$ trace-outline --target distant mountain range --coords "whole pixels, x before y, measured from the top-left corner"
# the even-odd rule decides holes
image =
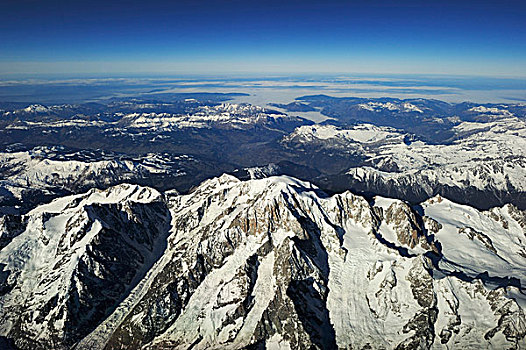
[[[173,189],[185,192],[205,179],[227,173],[233,174],[242,179],[250,178],[252,170],[271,166],[273,175],[285,174],[310,181],[330,192],[341,192],[349,189],[367,196],[378,194],[407,200],[417,203],[437,194],[483,209],[510,203],[526,209],[525,187],[525,104],[505,105],[463,103],[451,104],[436,100],[418,99],[404,100],[390,99],[335,98],[322,95],[301,97],[297,102],[279,107],[296,109],[303,105],[320,111],[331,118],[320,124],[282,112],[245,104],[231,104],[224,101],[229,95],[172,95],[161,101],[135,99],[111,100],[106,103],[50,106],[34,105],[14,109],[12,104],[1,104],[0,141],[3,151],[0,155],[0,204],[3,212],[23,212],[56,196],[82,192],[94,186],[102,188],[124,182],[152,186],[160,190]]]

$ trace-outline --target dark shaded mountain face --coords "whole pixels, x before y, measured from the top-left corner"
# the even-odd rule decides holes
[[[227,175],[205,181],[184,196],[171,191],[161,193],[151,188],[125,184],[61,198],[39,206],[18,219],[1,220],[0,232],[4,245],[0,251],[0,334],[3,343],[23,349],[108,349],[167,348],[194,349],[290,348],[295,349],[374,348],[420,349],[462,347],[519,348],[525,347],[526,323],[524,308],[526,213],[509,204],[485,212],[436,196],[414,207],[400,200],[376,196],[371,201],[348,192],[330,196],[311,184],[286,176],[243,181]]]
[[[526,208],[525,187],[525,125],[526,105],[451,104],[436,100],[418,99],[403,100],[387,99],[335,98],[323,95],[302,97],[292,104],[275,106],[295,111],[317,109],[331,118],[320,125],[290,114],[250,105],[225,103],[232,94],[163,94],[162,99],[155,94],[150,98],[122,98],[100,103],[53,105],[0,104],[0,213],[23,213],[58,196],[80,193],[94,187],[103,189],[124,182],[153,187],[162,191],[173,188],[184,194],[206,179],[229,173],[243,179],[282,174],[307,180],[333,194],[351,190],[369,197],[377,194],[404,199],[416,204],[437,194],[482,209],[511,203],[522,209]]]

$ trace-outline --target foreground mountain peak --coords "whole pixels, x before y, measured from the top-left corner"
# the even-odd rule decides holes
[[[320,348],[387,348],[414,349],[458,346],[511,347],[519,348],[525,345],[526,324],[523,287],[526,282],[524,212],[508,206],[484,212],[435,197],[415,207],[399,200],[377,197],[370,201],[349,192],[329,196],[310,183],[284,176],[245,181],[225,175],[204,182],[185,195],[165,195],[144,187],[125,185],[63,198],[37,208],[25,216],[26,227],[0,252],[1,276],[1,334],[22,348],[174,348]],[[11,232],[10,226],[3,225],[2,232]]]

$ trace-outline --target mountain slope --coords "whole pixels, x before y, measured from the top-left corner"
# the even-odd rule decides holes
[[[146,188],[119,186],[100,192],[64,198],[33,210],[27,215],[28,227],[0,252],[4,273],[32,276],[9,290],[10,276],[3,285],[1,335],[14,339],[17,345],[26,348],[45,347],[66,348],[77,341],[76,349],[175,348],[187,349],[292,348],[389,348],[408,349],[461,347],[520,348],[526,346],[525,298],[522,289],[526,280],[525,242],[526,214],[510,205],[484,212],[435,197],[414,208],[399,200],[377,197],[371,202],[349,192],[329,196],[311,184],[288,177],[275,177],[246,181],[226,175],[206,181],[186,196],[168,193],[164,196]],[[65,337],[60,317],[76,315],[71,308],[60,314],[60,302],[68,292],[58,293],[58,302],[49,303],[50,292],[38,292],[47,297],[31,297],[24,293],[26,284],[47,285],[45,271],[70,271],[66,276],[78,274],[74,259],[50,260],[39,268],[36,250],[57,251],[32,243],[44,236],[52,243],[76,234],[78,224],[64,230],[50,219],[40,235],[35,235],[32,222],[45,213],[67,210],[58,216],[84,212],[98,201],[113,202],[92,222],[104,222],[113,234],[109,237],[129,237],[122,241],[114,241],[115,258],[127,251],[130,239],[143,258],[144,264],[131,263],[135,274],[123,288],[110,288],[116,301],[104,314],[99,302],[85,302],[108,317],[93,318],[94,327],[82,337]],[[47,304],[50,311],[45,318],[50,326],[43,333],[36,319]],[[110,259],[102,259],[96,269],[87,268],[86,276],[113,266]],[[79,248],[92,246],[93,253],[104,249],[85,239]],[[66,277],[57,283],[66,292],[71,284]],[[125,223],[138,229],[119,230]],[[123,220],[130,211],[137,220]],[[101,283],[110,283],[111,277],[101,276]],[[73,255],[74,244],[63,249]],[[23,311],[15,305],[31,305]],[[109,200],[91,199],[95,195]]]
[[[394,197],[416,202],[420,202],[437,194],[484,209],[497,205],[511,202],[524,209],[526,205],[526,198],[524,194],[526,190],[526,157],[524,151],[526,147],[526,122],[515,117],[502,116],[490,122],[463,122],[453,128],[454,136],[449,143],[441,144],[431,144],[417,139],[411,135],[392,128],[361,124],[350,127],[337,127],[329,125],[302,126],[281,140],[285,148],[304,151],[308,153],[324,151],[333,159],[338,159],[338,155],[363,159],[360,163],[347,169],[340,174],[327,174],[318,180],[322,186],[335,191],[339,191],[350,188],[357,191]]]
[[[1,283],[1,306],[0,316],[2,333],[15,340],[17,346],[24,348],[50,348],[71,346],[87,334],[112,311],[126,293],[138,283],[153,262],[160,255],[165,244],[164,240],[169,229],[170,214],[160,194],[155,190],[128,185],[120,185],[103,192],[94,189],[86,194],[59,199],[35,209],[25,217],[25,229],[0,251],[0,265],[3,269]]]

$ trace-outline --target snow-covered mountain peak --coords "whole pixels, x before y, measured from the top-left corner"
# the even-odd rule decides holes
[[[502,116],[506,117],[513,116],[513,113],[506,109],[495,107],[476,106],[469,109],[468,111],[475,112],[483,114],[488,114],[498,116]]]
[[[289,196],[295,196],[299,193],[307,193],[311,191],[318,191],[317,187],[307,182],[304,182],[289,176],[274,176],[242,182],[233,176],[225,174],[219,177],[207,180],[191,191],[192,197],[182,196],[183,202],[187,197],[193,202],[208,203],[210,197],[216,195],[226,202],[233,206],[236,204],[241,205],[248,199],[250,203],[256,198],[260,198],[262,206],[269,201]]]
[[[68,206],[50,215],[43,215],[45,206],[28,214],[28,227],[0,252],[0,263],[6,265],[8,290],[0,298],[2,319],[8,320],[10,326],[0,329],[2,335],[15,339],[17,345],[26,348],[51,345],[60,348],[75,346],[79,349],[158,347],[239,348],[266,342],[292,348],[378,347],[387,345],[393,348],[418,344],[426,349],[483,343],[491,348],[524,343],[526,318],[523,311],[525,274],[523,229],[508,207],[482,212],[437,197],[415,208],[400,200],[376,197],[372,203],[349,192],[328,196],[311,184],[284,175],[241,182],[228,174],[204,182],[189,194],[159,197],[158,192],[131,185],[117,186],[106,191],[92,191],[80,196],[67,197]]]
[[[222,189],[230,187],[241,181],[234,176],[229,174],[222,174],[224,175],[206,180],[198,186],[190,191],[192,193],[196,192],[215,191],[219,191]]]
[[[409,102],[398,103],[388,102],[369,102],[363,103],[357,105],[362,109],[374,112],[378,112],[384,110],[392,111],[411,112],[424,113],[420,108]]]
[[[252,179],[256,179],[263,178],[275,175],[279,172],[279,166],[273,163],[269,163],[269,164],[265,166],[261,166],[246,168],[242,169],[247,172],[251,180]]]
[[[286,136],[282,141],[286,143],[309,143],[324,142],[328,145],[352,146],[352,144],[370,144],[388,142],[386,143],[397,142],[403,142],[404,137],[408,134],[401,133],[394,128],[386,127],[380,127],[369,124],[360,124],[352,127],[344,128],[332,125],[314,125],[302,126],[295,129],[294,132]]]
[[[447,144],[432,144],[421,141],[407,142],[403,138],[398,142],[380,144],[376,147],[360,151],[369,158],[367,166],[352,167],[348,172],[353,181],[384,187],[376,190],[382,193],[389,193],[389,188],[397,187],[405,189],[416,188],[428,197],[436,194],[438,189],[444,187],[464,189],[470,187],[482,191],[500,191],[504,193],[523,191],[526,187],[526,179],[523,175],[526,171],[526,161],[524,151],[526,147],[526,123],[515,117],[509,117],[487,122],[463,122],[453,128],[455,135],[452,142]],[[331,149],[331,143],[323,146]]]
[[[160,199],[163,194],[152,188],[123,183],[104,190],[92,189],[85,194],[75,195],[57,199],[48,204],[43,205],[34,210],[57,212],[63,211],[65,207],[70,206],[72,202],[81,205],[103,204],[122,203],[127,202],[148,203]]]
[[[267,112],[264,108],[248,104],[235,104],[223,103],[223,104],[211,106],[202,106],[192,113],[186,114],[156,113],[131,113],[123,116],[118,125],[131,128],[151,129],[157,132],[165,131],[170,131],[187,128],[232,128],[237,129],[252,126],[256,124],[264,125],[279,122],[283,120],[291,122],[299,122],[298,118],[275,112]]]
[[[49,111],[49,108],[45,106],[38,104],[33,104],[23,109],[23,111],[30,113],[44,113]]]
[[[48,106],[40,104],[32,104],[24,108],[9,110],[3,113],[6,116],[35,116],[51,114],[63,111],[67,109],[74,109],[76,106],[68,104],[56,105],[48,105]]]
[[[405,102],[403,105],[404,110],[407,111],[422,113],[424,113],[424,111],[418,107],[408,102]]]
[[[54,147],[41,148],[26,151],[0,153],[0,159],[5,171],[13,175],[0,180],[1,196],[9,195],[21,202],[24,201],[31,202],[31,192],[45,194],[62,191],[66,193],[80,189],[99,187],[105,188],[116,182],[122,182],[137,176],[145,177],[150,175],[168,173],[166,159],[147,156],[143,159],[106,159],[102,157],[91,160],[89,155],[69,153]]]
[[[266,110],[260,106],[243,103],[239,104],[226,102],[216,105],[212,107],[204,106],[200,109],[206,111],[211,109],[217,111],[222,112],[239,113],[237,114],[246,113],[263,112]]]

